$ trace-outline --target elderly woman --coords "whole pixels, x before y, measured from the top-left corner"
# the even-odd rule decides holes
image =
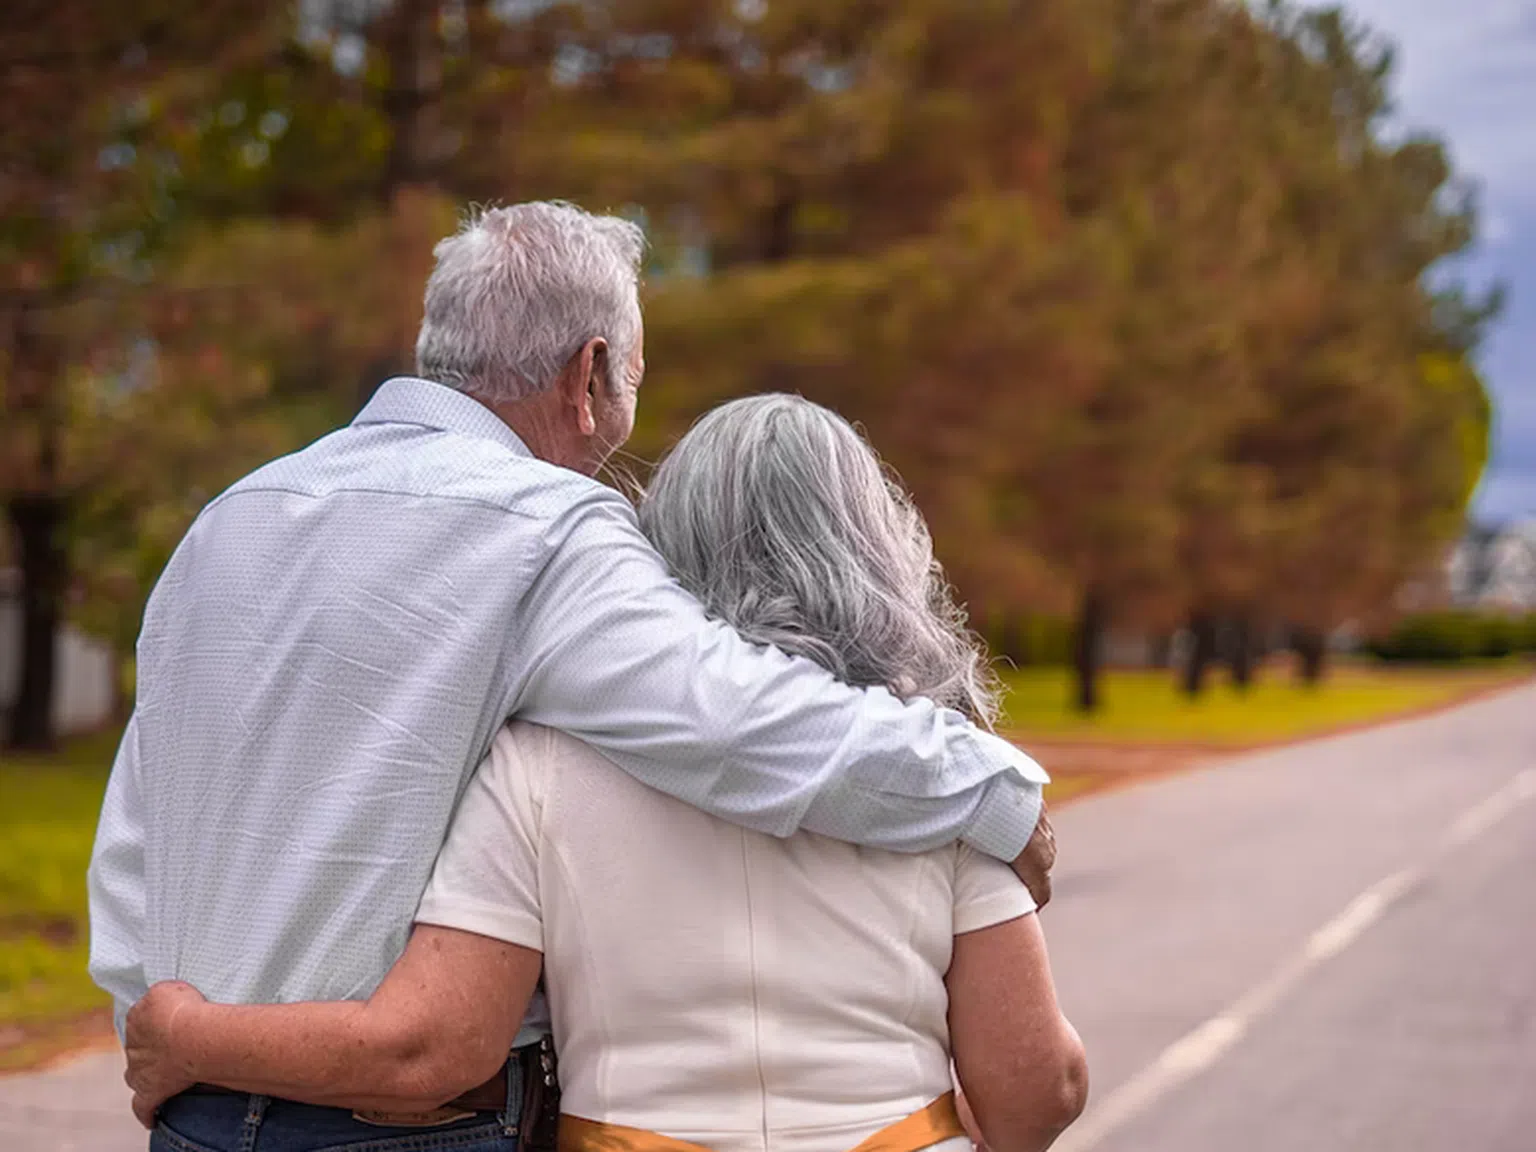
[[[543,971],[560,1059],[562,1152],[609,1149],[829,1152],[966,1148],[951,1089],[956,1076],[987,1144],[999,1152],[1045,1148],[1082,1109],[1087,1085],[1082,1045],[1058,1007],[1034,902],[1007,867],[956,844],[916,856],[866,849],[803,833],[781,840],[733,826],[640,785],[585,744],[560,732],[516,722],[500,733],[460,805],[402,958],[368,1002],[245,1007],[210,1005],[186,985],[158,985],[129,1018],[130,1077],[141,1118],[196,1081],[326,1105],[424,1115],[421,1124],[453,1123],[443,1103],[494,1072],[508,1050]],[[984,719],[994,715],[994,687],[943,581],[922,519],[854,430],[833,413],[794,396],[768,395],[729,403],[700,420],[661,467],[641,507],[641,522],[681,583],[750,639],[818,661],[847,682],[926,696]],[[172,1109],[161,1120],[164,1148],[195,1149],[197,1137]],[[892,762],[893,779],[913,770]]]

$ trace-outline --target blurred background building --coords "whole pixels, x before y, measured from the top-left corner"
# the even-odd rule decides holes
[[[1458,606],[1503,613],[1536,613],[1536,520],[1524,520],[1499,527],[1472,526],[1451,551],[1445,568],[1450,601]]]

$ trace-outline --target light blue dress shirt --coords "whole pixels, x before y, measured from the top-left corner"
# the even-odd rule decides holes
[[[1038,818],[1044,772],[1013,746],[922,700],[904,704],[885,691],[847,688],[813,663],[749,644],[705,613],[670,577],[622,497],[591,479],[535,459],[507,425],[471,398],[431,382],[391,379],[351,425],[258,470],[208,504],[176,550],[148,604],[139,641],[137,702],[111,773],[89,875],[92,975],[124,1012],[152,981],[185,979],[214,1001],[244,1003],[365,998],[399,955],[456,802],[496,731],[512,715],[567,731],[590,743],[639,780],[726,820],[781,836],[803,829],[868,845],[915,852],[958,839],[1006,860],[1021,851]]]

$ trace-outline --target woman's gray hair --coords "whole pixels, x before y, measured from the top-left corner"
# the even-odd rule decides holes
[[[924,696],[990,725],[997,715],[997,685],[934,557],[930,535],[919,512],[856,430],[838,415],[798,396],[770,394],[730,402],[702,416],[661,465],[640,503],[640,523],[683,586],[700,599],[710,614],[729,623],[750,640],[810,658],[850,685],[886,687],[899,697]]]
[[[617,217],[594,216],[572,205],[556,202],[532,202],[484,211],[468,218],[458,232],[435,247],[436,265],[426,288],[424,316],[416,345],[417,375],[493,401],[515,400],[547,389],[573,355],[590,339],[602,336],[609,344],[609,365],[626,366],[641,333],[637,275],[645,237],[638,226]]]

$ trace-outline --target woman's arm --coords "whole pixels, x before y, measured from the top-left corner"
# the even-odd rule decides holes
[[[368,1001],[245,1006],[210,1004],[188,985],[169,981],[155,986],[128,1014],[125,1045],[136,1116],[149,1127],[160,1103],[197,1082],[317,1104],[402,1111],[428,1111],[490,1078],[506,1059],[539,977],[543,959],[538,951],[457,929],[418,925],[401,957]]]
[[[989,1147],[995,1152],[1042,1152],[1081,1114],[1087,1098],[1087,1064],[1080,1038],[1059,1009],[1038,916],[1031,914],[956,936],[946,983],[950,998],[949,1023],[957,1077]]]

